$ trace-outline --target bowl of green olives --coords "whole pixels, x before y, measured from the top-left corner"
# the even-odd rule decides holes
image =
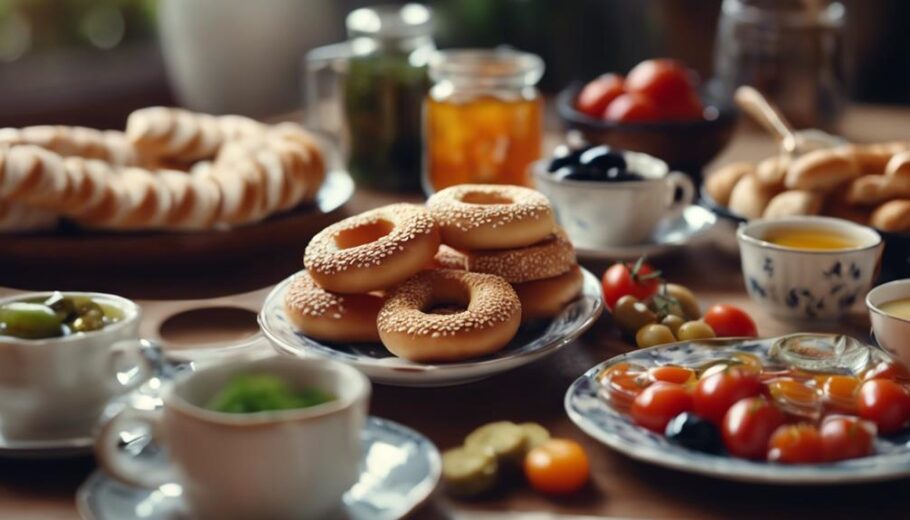
[[[57,291],[50,293],[44,293],[11,298],[0,302],[0,341],[12,338],[26,340],[42,340],[54,338],[65,338],[75,335],[95,332],[123,321],[127,316],[129,308],[134,308],[135,304],[119,297],[97,293],[63,293]],[[122,302],[129,303],[125,307]]]

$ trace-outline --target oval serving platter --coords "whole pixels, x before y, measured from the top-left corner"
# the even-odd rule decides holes
[[[689,366],[701,365],[712,360],[727,358],[735,352],[746,352],[757,356],[763,363],[768,361],[770,348],[778,338],[754,340],[730,340],[726,339],[679,343],[638,350],[612,358],[591,368],[570,386],[564,400],[565,409],[573,422],[589,435],[617,451],[632,458],[676,470],[729,480],[770,484],[807,485],[830,484],[847,484],[888,480],[910,476],[910,440],[907,434],[886,439],[879,437],[876,441],[876,453],[872,456],[833,463],[805,465],[787,465],[752,461],[721,455],[715,455],[694,451],[672,443],[665,438],[633,423],[627,415],[615,409],[598,394],[602,387],[596,377],[607,367],[619,362],[632,362],[648,367],[670,364]],[[871,355],[881,355],[873,349]]]
[[[259,323],[264,334],[279,352],[295,356],[313,356],[329,358],[348,363],[356,367],[377,383],[400,386],[450,386],[478,380],[527,364],[553,353],[572,342],[594,323],[603,311],[600,284],[594,275],[583,269],[584,279],[582,294],[565,308],[559,316],[548,322],[523,325],[511,343],[495,354],[463,362],[440,364],[419,364],[396,357],[380,344],[326,344],[307,337],[295,331],[285,316],[283,306],[285,294],[293,276],[278,284],[267,297],[259,317]]]

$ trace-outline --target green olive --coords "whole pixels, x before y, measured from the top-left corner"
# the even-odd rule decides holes
[[[691,290],[681,285],[669,283],[665,286],[666,295],[676,300],[682,312],[680,315],[690,320],[695,320],[701,317],[702,314],[695,295]]]
[[[105,326],[103,310],[102,312],[100,309],[91,309],[77,317],[71,322],[71,328],[73,332],[87,332],[99,330]]]
[[[713,338],[716,337],[715,332],[712,327],[703,321],[699,320],[685,322],[679,329],[677,336],[681,341],[686,340],[693,340]]]
[[[643,327],[637,332],[635,337],[637,346],[642,348],[665,344],[675,342],[676,339],[668,326],[659,324],[648,324]]]
[[[657,315],[653,312],[643,303],[631,295],[626,295],[619,299],[613,309],[613,317],[616,324],[623,332],[630,335],[634,334],[642,327],[646,325],[657,321]]]
[[[37,339],[61,336],[63,334],[62,319],[49,307],[40,303],[14,302],[0,306],[0,333],[26,339]]]
[[[674,314],[670,314],[662,319],[660,323],[669,327],[671,331],[674,335],[678,335],[678,331],[681,325],[683,325],[686,321],[685,319],[679,316]]]
[[[88,297],[79,296],[70,297],[73,302],[75,314],[78,316],[82,316],[90,311],[99,311],[103,316],[104,312],[100,305]]]

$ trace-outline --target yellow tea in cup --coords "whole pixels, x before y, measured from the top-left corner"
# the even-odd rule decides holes
[[[856,241],[845,235],[832,230],[815,228],[782,228],[768,231],[764,237],[765,241],[784,247],[807,250],[837,250],[857,248],[859,245]]]
[[[906,320],[910,320],[910,298],[902,298],[895,300],[889,301],[879,305],[879,309],[883,312],[889,315]]]

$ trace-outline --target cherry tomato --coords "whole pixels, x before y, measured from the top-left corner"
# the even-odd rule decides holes
[[[616,98],[624,93],[624,78],[616,74],[605,74],[587,83],[578,96],[576,104],[577,109],[589,116],[596,118],[600,118],[609,104]]]
[[[663,433],[668,422],[680,413],[692,410],[692,397],[688,390],[681,385],[663,382],[657,382],[648,387],[637,396],[631,406],[630,414],[636,423],[655,432]]]
[[[693,406],[696,414],[719,427],[730,407],[742,399],[759,395],[762,389],[757,372],[748,368],[739,366],[732,366],[704,377],[697,383],[693,396]]]
[[[906,383],[910,382],[910,373],[902,364],[886,361],[882,361],[863,375],[863,380],[878,379],[887,379],[902,383]]]
[[[863,383],[859,391],[857,405],[859,416],[875,423],[880,433],[889,434],[899,431],[910,419],[910,396],[899,384],[887,379],[872,379]]]
[[[784,425],[777,428],[770,438],[767,458],[771,461],[783,463],[815,463],[823,460],[822,438],[817,428],[809,424],[802,423],[794,425]]]
[[[640,374],[646,371],[645,367],[635,364],[627,362],[619,362],[608,367],[602,371],[598,377],[599,382],[603,385],[607,385],[613,378],[627,374]]]
[[[692,369],[685,367],[673,365],[663,365],[665,366],[654,367],[648,370],[648,376],[653,381],[660,381],[678,384],[685,384],[695,380],[695,373]]]
[[[693,92],[670,105],[664,106],[658,105],[661,117],[670,120],[696,120],[704,118],[704,107],[701,100],[695,92]]]
[[[626,80],[626,88],[628,92],[644,94],[650,98],[659,106],[670,106],[678,104],[694,93],[694,88],[691,71],[678,61],[667,59],[654,59],[644,61],[635,66],[629,73]]]
[[[603,113],[603,119],[610,121],[627,122],[641,122],[656,121],[660,119],[660,114],[656,104],[648,97],[642,94],[632,93],[625,93],[613,100]]]
[[[709,325],[713,328],[718,337],[757,337],[757,328],[754,322],[746,312],[732,305],[715,305],[708,310],[703,319]]]
[[[602,286],[605,303],[609,309],[613,309],[619,299],[629,294],[639,300],[645,300],[658,292],[661,283],[660,273],[641,260],[634,264],[616,263],[606,270],[602,278]]]
[[[809,385],[805,382],[790,378],[778,378],[765,383],[767,392],[773,402],[785,413],[805,419],[816,421],[822,416],[822,400],[819,390],[815,387]]]
[[[862,420],[857,417],[834,415],[824,419],[820,428],[820,433],[822,441],[823,457],[824,461],[836,461],[864,457],[873,453],[876,433],[875,425],[867,421]]]
[[[540,492],[550,494],[568,494],[577,491],[583,487],[589,478],[590,467],[588,458],[582,446],[573,440],[553,438],[546,441],[529,451],[524,460],[524,468],[526,477],[533,488]]]
[[[750,459],[762,459],[766,456],[769,439],[775,430],[784,423],[784,416],[776,407],[767,400],[761,397],[749,397],[738,401],[730,408],[724,418],[722,429],[722,435],[725,446],[732,455]]]

